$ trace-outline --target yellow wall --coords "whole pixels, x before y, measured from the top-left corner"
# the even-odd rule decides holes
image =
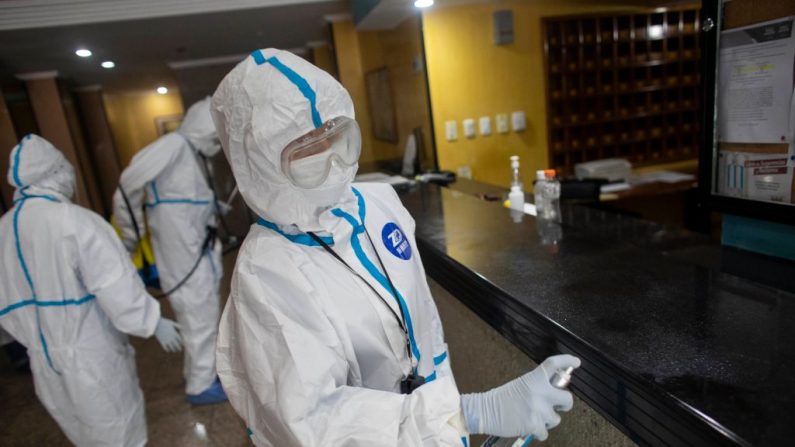
[[[423,13],[426,56],[438,156],[441,169],[455,170],[465,164],[471,167],[474,180],[508,187],[511,179],[509,156],[520,155],[525,189],[530,191],[535,170],[548,167],[548,159],[543,47],[541,25],[541,18],[547,16],[631,9],[639,2],[614,0],[611,6],[587,0],[503,0],[475,4],[432,7]],[[514,43],[497,47],[493,42],[492,15],[495,10],[512,9],[514,25]],[[496,134],[495,114],[509,113],[519,110],[526,111],[528,129],[520,133]],[[482,116],[490,116],[492,136],[480,136],[478,128],[474,139],[464,139],[462,121],[468,117],[477,120]],[[457,120],[458,141],[446,142],[444,125],[447,120]]]
[[[416,73],[413,64],[416,57],[422,58],[422,47],[419,16],[408,18],[393,30],[362,33],[362,60],[365,73],[384,67],[388,69],[393,92],[398,138],[398,143],[392,143],[373,140],[377,153],[389,158],[402,158],[407,138],[416,127],[423,127],[425,154],[424,167],[430,167],[429,163],[433,158],[432,153],[430,121],[428,111],[428,96],[424,69]]]
[[[424,71],[415,72],[413,68],[413,60],[422,54],[422,49],[418,17],[411,17],[392,30],[363,32],[357,32],[350,21],[334,23],[335,46],[340,74],[340,81],[351,93],[356,108],[357,120],[362,129],[363,143],[363,150],[362,161],[387,160],[401,159],[407,139],[415,127],[423,127],[424,143],[426,156],[422,166],[428,166],[433,157],[431,144],[427,92]],[[393,95],[398,141],[394,143],[375,139],[372,132],[365,79],[367,73],[384,67],[388,69]]]
[[[168,94],[164,95],[137,92],[133,93],[105,93],[104,98],[109,123],[116,145],[122,167],[126,167],[135,153],[159,137],[155,120],[159,117],[178,115],[184,114],[182,102],[179,93],[171,90]]]

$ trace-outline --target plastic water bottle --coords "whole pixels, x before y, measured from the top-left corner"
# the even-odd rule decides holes
[[[538,215],[542,216],[544,219],[557,221],[560,217],[560,207],[559,203],[560,199],[561,187],[560,183],[557,179],[555,170],[551,169],[543,171],[545,178],[542,189],[542,197],[543,207]]]
[[[536,216],[543,216],[543,211],[544,207],[545,197],[544,191],[546,183],[545,170],[537,170],[536,173],[536,181],[534,187],[534,202],[536,209]]]

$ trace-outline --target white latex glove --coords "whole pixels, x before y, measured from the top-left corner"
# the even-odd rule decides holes
[[[462,408],[468,432],[505,437],[525,436],[529,434],[542,441],[548,438],[548,429],[556,427],[560,422],[560,417],[555,411],[569,411],[573,405],[573,397],[570,392],[556,388],[550,384],[550,379],[557,371],[571,367],[579,367],[581,363],[578,358],[570,355],[556,355],[548,358],[534,370],[501,386],[484,393],[465,394],[461,396]]]
[[[156,327],[154,334],[158,341],[166,352],[178,352],[182,350],[182,340],[179,332],[179,325],[172,320],[161,317]]]

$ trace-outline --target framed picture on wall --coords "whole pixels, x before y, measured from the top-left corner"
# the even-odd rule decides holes
[[[160,116],[155,118],[155,124],[158,132],[158,136],[162,136],[170,132],[177,130],[182,122],[184,115],[182,114],[178,114],[176,115],[172,115]]]
[[[372,125],[373,134],[375,139],[396,144],[398,143],[398,136],[396,118],[396,114],[388,69],[385,67],[370,71],[366,75],[366,83],[367,93]]]

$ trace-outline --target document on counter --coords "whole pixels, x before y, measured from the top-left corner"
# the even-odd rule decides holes
[[[788,17],[744,27],[726,30],[721,33],[720,44],[718,109],[719,129],[719,142],[778,144],[790,142],[792,138],[791,120],[795,118],[790,112],[793,95],[793,69],[795,62],[795,37],[793,33],[793,22],[795,17]]]
[[[721,151],[719,161],[718,186],[718,193],[726,196],[773,202],[791,203],[792,195],[793,168],[788,166],[787,160],[788,154],[764,154],[737,152]]]
[[[672,171],[658,171],[642,174],[634,174],[627,180],[632,186],[637,186],[649,183],[677,183],[687,181],[695,181],[696,179],[694,175]]]
[[[370,173],[360,174],[355,177],[355,182],[363,182],[384,183],[389,184],[394,186],[413,183],[413,181],[405,177],[398,175],[391,175],[383,173],[377,172]]]

